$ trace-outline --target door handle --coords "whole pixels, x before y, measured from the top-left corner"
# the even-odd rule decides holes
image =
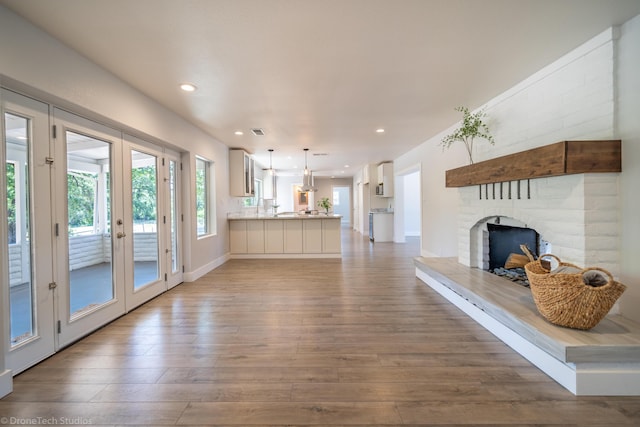
[[[127,235],[123,232],[118,232],[116,235],[117,238],[119,239],[124,237]]]

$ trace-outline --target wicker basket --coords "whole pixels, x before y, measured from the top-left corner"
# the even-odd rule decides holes
[[[536,307],[542,316],[550,322],[557,325],[572,328],[586,330],[593,328],[604,318],[618,298],[622,295],[626,286],[614,280],[609,272],[601,268],[593,267],[582,269],[572,264],[562,262],[555,255],[545,254],[535,261],[528,263],[525,268]],[[607,283],[597,288],[586,284],[583,279],[584,272],[595,270],[605,273],[608,278]],[[551,257],[556,259],[561,267],[572,267],[578,273],[552,273],[542,265],[542,257]]]

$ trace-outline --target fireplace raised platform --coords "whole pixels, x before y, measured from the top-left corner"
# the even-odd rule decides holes
[[[442,295],[472,318],[575,395],[640,395],[640,324],[617,315],[608,316],[589,332],[559,327],[551,324],[541,317],[536,308],[529,289],[477,268],[470,268],[459,263],[456,258],[429,258],[419,257],[414,260],[417,277]]]

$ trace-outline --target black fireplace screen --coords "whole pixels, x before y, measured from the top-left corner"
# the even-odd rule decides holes
[[[493,271],[494,269],[504,267],[506,261],[511,253],[523,254],[519,245],[526,244],[534,256],[537,256],[539,245],[539,235],[534,229],[502,225],[487,223],[489,234],[489,270]]]

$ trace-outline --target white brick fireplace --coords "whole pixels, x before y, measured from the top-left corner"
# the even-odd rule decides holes
[[[549,243],[548,251],[566,261],[581,266],[597,266],[607,269],[615,276],[619,273],[619,220],[618,173],[603,173],[599,174],[580,174],[509,182],[458,188],[460,208],[458,238],[460,263],[472,267],[483,268],[484,245],[486,241],[487,222],[494,222],[498,216],[501,224],[520,226],[535,229],[543,240]]]

